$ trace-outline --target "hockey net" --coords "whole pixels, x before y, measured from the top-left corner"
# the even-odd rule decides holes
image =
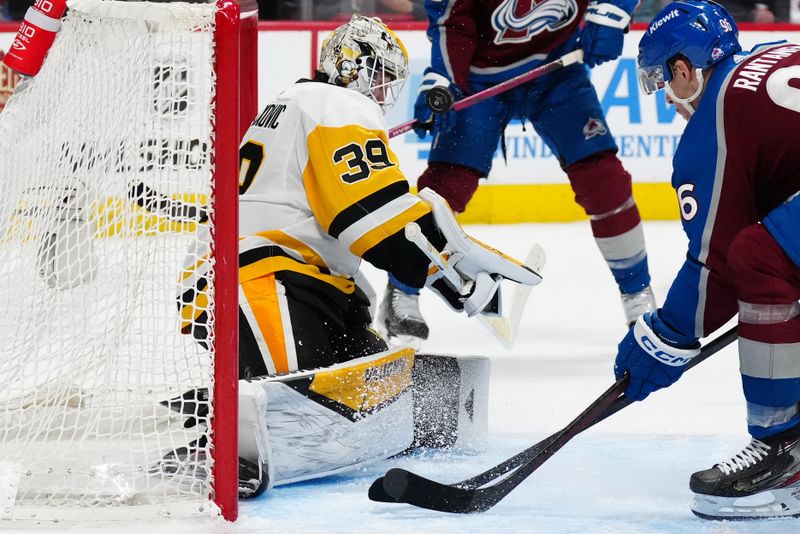
[[[0,483],[0,520],[60,521],[221,514],[235,519],[236,374],[235,345],[221,343],[235,337],[236,251],[236,149],[238,142],[236,95],[222,94],[222,83],[232,84],[225,62],[238,62],[238,48],[220,41],[221,29],[238,39],[239,5],[73,0],[40,74],[22,82],[0,115]],[[209,334],[202,345],[180,331],[187,320],[200,322]],[[185,272],[203,264],[203,283]],[[219,302],[227,290],[234,304]],[[179,315],[178,300],[190,303]],[[228,201],[224,217],[216,217]],[[228,419],[228,429],[216,423]]]

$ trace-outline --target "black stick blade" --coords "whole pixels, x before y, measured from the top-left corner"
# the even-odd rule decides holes
[[[384,490],[384,477],[380,477],[374,480],[368,491],[368,496],[370,500],[377,502],[396,503],[397,501]]]
[[[431,510],[452,513],[471,513],[484,511],[492,506],[484,507],[482,502],[475,502],[476,495],[480,495],[481,490],[461,488],[433,481],[402,469],[396,468],[388,471],[384,477],[383,481],[385,492],[399,502]]]

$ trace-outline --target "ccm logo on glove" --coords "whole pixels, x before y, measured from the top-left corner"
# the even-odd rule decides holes
[[[647,352],[652,357],[667,365],[676,367],[685,365],[697,354],[696,350],[672,347],[665,343],[649,328],[644,320],[640,319],[635,323],[634,330],[634,335],[638,342],[639,346]]]

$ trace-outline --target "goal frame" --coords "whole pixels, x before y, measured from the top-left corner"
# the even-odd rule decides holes
[[[213,499],[225,519],[235,521],[238,515],[238,252],[238,173],[240,140],[257,111],[257,19],[258,7],[255,0],[217,0],[215,49],[217,85],[215,101],[215,154],[214,189],[212,199],[215,234],[213,238],[216,277],[214,298],[216,309],[215,338],[214,415],[212,421],[214,470]]]

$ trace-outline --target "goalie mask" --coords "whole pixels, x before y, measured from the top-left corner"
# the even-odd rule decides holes
[[[353,89],[375,101],[385,110],[395,103],[408,75],[408,54],[400,39],[378,18],[370,18],[355,14],[349,22],[339,27],[326,38],[322,45],[319,70],[328,76],[329,83]]]

